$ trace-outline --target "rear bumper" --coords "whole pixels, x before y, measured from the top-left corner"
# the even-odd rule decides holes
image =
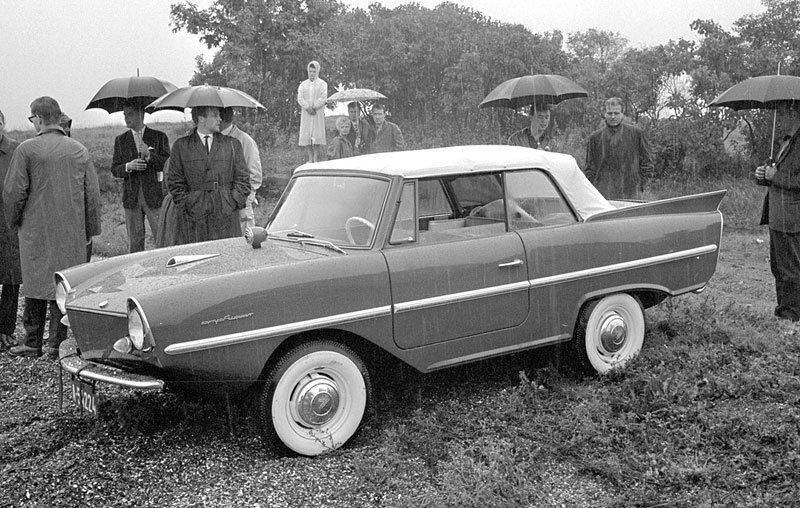
[[[83,360],[79,355],[75,339],[67,339],[61,344],[59,352],[59,363],[62,370],[74,376],[87,381],[105,383],[138,390],[163,390],[165,384],[163,380],[154,377],[126,372],[116,368]]]

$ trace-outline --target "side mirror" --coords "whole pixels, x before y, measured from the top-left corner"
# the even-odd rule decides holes
[[[267,232],[265,228],[260,227],[256,226],[246,228],[244,235],[245,240],[249,244],[255,249],[261,248],[261,243],[266,240],[267,236]]]

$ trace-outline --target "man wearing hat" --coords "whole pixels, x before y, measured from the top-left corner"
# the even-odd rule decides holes
[[[136,99],[128,99],[123,106],[123,115],[128,130],[116,137],[111,172],[115,177],[123,179],[123,201],[129,244],[129,253],[145,250],[145,217],[148,222],[154,239],[156,238],[160,208],[163,199],[162,184],[164,165],[170,155],[169,140],[165,133],[145,126],[143,104]]]

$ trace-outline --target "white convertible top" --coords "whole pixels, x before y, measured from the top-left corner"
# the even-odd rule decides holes
[[[411,179],[514,169],[538,168],[550,173],[561,189],[583,219],[598,213],[615,209],[587,179],[572,156],[523,147],[499,145],[471,145],[440,148],[371,154],[302,165],[295,170],[295,175],[308,171],[329,170],[361,171]]]

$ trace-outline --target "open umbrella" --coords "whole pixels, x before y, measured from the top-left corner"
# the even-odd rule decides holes
[[[712,101],[708,106],[713,107],[729,107],[735,110],[752,109],[777,109],[783,106],[790,106],[796,101],[800,101],[800,77],[776,74],[751,78],[745,80],[729,88]],[[770,151],[770,159],[773,155],[776,121],[776,115],[773,115],[772,141]]]
[[[374,90],[363,88],[355,88],[338,91],[328,97],[327,102],[334,102],[373,101],[387,98],[386,96]]]
[[[587,91],[582,87],[573,81],[560,75],[546,74],[524,76],[510,79],[500,84],[488,94],[478,107],[503,107],[515,109],[532,104],[556,104],[568,99],[584,97],[588,97]]]
[[[139,99],[143,105],[147,104],[169,92],[178,89],[175,85],[167,81],[150,76],[133,76],[129,77],[116,78],[109,81],[104,85],[100,89],[91,100],[85,109],[100,108],[112,113],[122,111],[124,102],[131,99]]]
[[[206,85],[190,86],[177,89],[155,100],[146,107],[146,111],[150,112],[173,108],[189,108],[201,106],[212,106],[221,108],[232,107],[241,107],[263,109],[267,109],[250,95],[234,88]]]

